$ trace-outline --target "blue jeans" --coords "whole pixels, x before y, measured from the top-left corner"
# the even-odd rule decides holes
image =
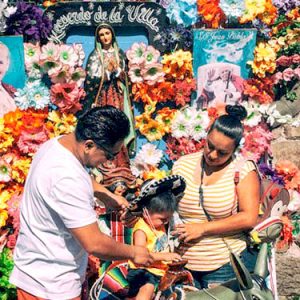
[[[236,278],[236,276],[229,262],[218,269],[211,271],[194,271],[190,270],[193,276],[196,287],[200,289],[203,288],[208,288],[210,284],[219,284],[227,281]],[[241,260],[249,271],[249,272],[253,272],[258,254],[258,250],[255,248],[246,248],[240,255]]]

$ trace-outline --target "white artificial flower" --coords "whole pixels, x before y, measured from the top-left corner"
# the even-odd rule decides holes
[[[152,166],[158,166],[158,165],[160,161],[163,156],[163,151],[159,149],[154,145],[150,143],[146,143],[148,144],[143,145],[140,151],[137,156],[142,157],[145,164]]]
[[[271,104],[268,110],[267,109],[266,115],[268,116],[266,122],[272,126],[275,122],[281,124],[291,123],[293,119],[291,115],[281,115],[280,112],[276,109],[276,105],[274,103],[272,106]]]
[[[144,162],[142,156],[137,155],[134,160],[131,161],[130,168],[133,175],[137,177],[140,177],[147,168],[147,166]]]
[[[198,141],[206,137],[206,132],[205,128],[207,127],[203,127],[203,124],[201,120],[194,119],[192,123],[191,121],[190,131],[190,135],[193,140]]]
[[[242,104],[245,108],[247,111],[247,117],[244,121],[244,125],[246,125],[250,127],[254,127],[258,125],[262,120],[262,112],[258,109],[260,108],[260,104],[254,101],[244,101]]]
[[[176,138],[187,137],[189,137],[190,125],[190,119],[186,116],[184,112],[180,112],[180,110],[175,116],[172,122],[171,127],[171,135]]]

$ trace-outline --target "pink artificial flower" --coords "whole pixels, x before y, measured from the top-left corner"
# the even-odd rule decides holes
[[[300,55],[299,54],[295,54],[291,56],[292,63],[295,64],[299,64],[300,62]]]
[[[282,72],[279,72],[275,73],[272,77],[272,81],[273,79],[274,84],[277,84],[283,79]]]
[[[41,50],[39,45],[37,45],[30,43],[24,43],[24,48],[25,62],[26,70],[27,70],[35,63],[39,64],[38,63],[40,58]]]
[[[152,46],[148,46],[144,54],[145,62],[145,64],[151,63],[155,63],[159,61],[158,60],[160,56],[160,52],[157,50]]]
[[[131,64],[140,64],[144,63],[145,59],[144,54],[147,48],[146,44],[142,43],[134,43],[128,51],[127,49],[126,55]]]
[[[130,64],[129,67],[128,75],[132,83],[136,83],[143,82],[144,79],[143,78],[141,72],[142,74],[141,66],[137,64]]]
[[[282,73],[283,79],[285,81],[291,81],[294,76],[294,70],[290,68],[285,69]]]
[[[295,69],[294,70],[294,74],[297,79],[300,80],[300,67],[299,66]]]
[[[8,236],[8,240],[6,246],[11,249],[15,249],[14,248],[16,244],[17,236],[17,234],[13,233],[15,234],[12,234]]]
[[[65,83],[69,81],[70,80],[71,68],[69,65],[63,64],[61,64],[55,68],[51,69],[48,73],[52,83]]]
[[[60,46],[55,44],[51,42],[50,42],[43,46],[42,46],[41,50],[40,59],[40,63],[45,70],[46,71],[58,66],[59,64],[59,48]]]
[[[49,139],[48,133],[46,129],[43,127],[37,128],[33,128],[21,131],[21,134],[17,143],[19,149],[21,153],[26,154],[32,154],[36,152],[39,148],[41,144],[42,144]]]
[[[71,68],[71,81],[73,81],[77,83],[78,87],[82,86],[84,82],[86,75],[86,71],[81,67],[79,66],[74,69],[75,68]]]
[[[62,84],[58,83],[54,85],[52,85],[50,93],[51,101],[54,104],[59,108],[60,112],[65,113],[70,113],[74,114],[79,111],[82,107],[82,106],[79,101],[85,97],[85,93],[83,89],[79,87],[78,86],[75,82],[70,82],[72,83],[64,83]]]
[[[273,136],[272,133],[265,124],[259,124],[258,126],[252,127],[245,126],[245,131],[244,135],[245,141],[244,147],[241,150],[242,155],[257,162],[264,153],[266,152],[270,153],[271,151],[271,145],[270,147],[271,141]]]
[[[42,60],[46,60],[50,58],[51,58],[54,60],[58,60],[59,56],[59,50],[60,46],[52,42],[50,42],[43,46],[42,45],[40,59]]]
[[[284,55],[280,57],[276,60],[277,67],[278,66],[290,66],[292,62],[292,61],[291,57],[289,57]]]
[[[8,213],[11,217],[16,218],[16,213],[19,209],[20,203],[22,198],[22,194],[16,193],[15,192],[7,202],[8,208]]]
[[[77,54],[72,46],[64,44],[61,44],[59,50],[59,59],[61,63],[69,65],[71,67],[75,67],[75,65],[77,65],[79,59]]]
[[[155,83],[163,81],[164,77],[163,67],[161,63],[149,63],[151,64],[146,64],[142,70],[142,75],[145,81],[147,81],[147,84],[150,85],[154,85]]]

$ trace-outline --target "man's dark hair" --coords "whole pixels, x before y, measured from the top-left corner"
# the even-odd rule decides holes
[[[169,190],[158,194],[154,196],[153,197],[149,196],[149,202],[145,205],[149,212],[152,213],[173,212],[175,212],[177,208],[178,204],[178,202],[176,198],[173,193]]]
[[[76,140],[80,142],[88,140],[93,140],[96,145],[100,147],[103,146],[112,147],[119,141],[124,140],[128,136],[130,129],[130,125],[128,117],[126,116],[124,112],[112,106],[104,106],[102,107],[96,107],[89,110],[79,118],[76,127],[75,132]]]

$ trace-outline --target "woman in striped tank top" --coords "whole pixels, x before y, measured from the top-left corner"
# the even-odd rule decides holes
[[[178,210],[182,223],[178,225],[173,233],[179,236],[180,243],[179,250],[184,259],[188,259],[187,267],[193,274],[197,287],[205,288],[235,278],[233,271],[229,263],[230,250],[240,255],[247,268],[252,272],[256,259],[257,253],[256,249],[247,248],[245,232],[256,224],[259,206],[259,178],[254,164],[250,161],[246,161],[240,157],[235,155],[236,150],[243,136],[243,126],[241,122],[247,115],[245,108],[238,105],[226,105],[227,114],[218,117],[209,129],[203,152],[194,153],[182,157],[174,164],[173,173],[183,176],[186,180],[187,186],[183,197],[179,203]],[[239,183],[235,186],[234,177],[236,170],[240,170]]]

